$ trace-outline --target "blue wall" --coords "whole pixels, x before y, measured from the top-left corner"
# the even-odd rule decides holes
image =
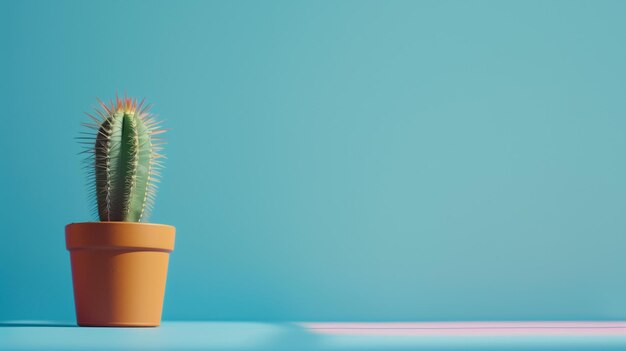
[[[606,1],[327,1],[147,2],[17,1],[0,3],[0,131],[0,214],[3,251],[0,257],[0,319],[70,319],[74,317],[68,254],[65,250],[63,228],[69,222],[91,220],[75,137],[97,97],[109,98],[117,91],[149,98],[170,129],[167,166],[152,221],[178,226],[177,247],[171,258],[164,319],[279,320],[626,319],[626,100],[626,3]]]

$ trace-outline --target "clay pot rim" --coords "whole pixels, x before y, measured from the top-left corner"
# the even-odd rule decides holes
[[[113,224],[135,226],[150,226],[169,227],[175,230],[175,227],[171,225],[165,224],[154,223],[144,222],[137,222],[115,221],[93,221],[91,222],[73,222],[66,225],[66,229],[71,226],[80,225],[111,225]]]
[[[71,223],[65,226],[66,240],[66,247],[69,251],[84,250],[107,250],[130,251],[152,251],[171,252],[174,248],[175,234],[176,228],[170,225],[150,223],[110,221],[108,222],[85,222]]]

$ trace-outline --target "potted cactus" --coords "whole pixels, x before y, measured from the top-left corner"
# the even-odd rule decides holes
[[[158,326],[160,322],[165,288],[169,254],[173,250],[175,235],[175,227],[167,225],[145,223],[153,205],[157,183],[160,175],[162,142],[157,136],[164,131],[149,111],[151,107],[126,96],[106,104],[99,100],[101,108],[96,108],[96,115],[87,114],[94,122],[83,124],[92,130],[79,137],[85,146],[86,166],[90,180],[93,184],[94,212],[97,211],[100,222],[73,223],[66,226],[66,246],[70,253],[77,322],[81,326]]]

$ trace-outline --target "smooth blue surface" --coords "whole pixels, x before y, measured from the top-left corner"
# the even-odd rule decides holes
[[[52,323],[41,323],[29,326],[20,323],[9,325],[0,323],[0,351],[29,350],[45,351],[50,350],[105,350],[109,351],[134,350],[173,350],[177,351],[196,350],[271,351],[288,350],[382,350],[497,350],[501,351],[526,350],[542,351],[546,350],[624,350],[626,343],[626,335],[568,335],[564,334],[544,335],[540,333],[517,335],[506,333],[499,335],[484,335],[464,332],[448,335],[375,335],[380,329],[370,330],[372,334],[359,334],[349,329],[339,329],[320,331],[304,327],[298,323],[220,322],[168,322],[157,328],[81,328]]]
[[[176,225],[179,234],[171,261],[164,313],[165,320],[385,320],[626,319],[626,254],[626,47],[625,1],[223,1],[120,2],[116,1],[2,1],[0,11],[0,158],[0,214],[2,250],[0,257],[0,319],[70,319],[74,316],[68,256],[64,246],[63,227],[69,222],[90,220],[75,136],[97,96],[109,99],[117,91],[149,98],[170,129],[167,166],[152,221]]]

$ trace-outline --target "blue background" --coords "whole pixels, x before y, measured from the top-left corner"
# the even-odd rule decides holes
[[[74,319],[68,252],[64,248],[63,228],[66,223],[91,220],[75,137],[97,97],[110,98],[118,91],[149,98],[170,129],[167,166],[152,221],[178,227],[177,246],[171,257],[164,318],[178,320],[395,320],[626,319],[626,254],[626,103],[626,3],[617,1],[310,1],[162,2],[0,1],[0,200],[2,251],[0,258],[0,319]]]

